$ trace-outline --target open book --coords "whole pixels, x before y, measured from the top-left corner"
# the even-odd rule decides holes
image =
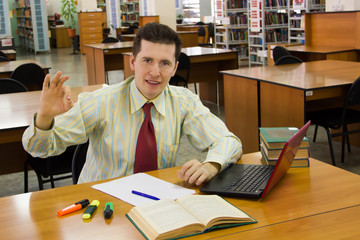
[[[183,237],[198,234],[217,228],[223,228],[247,224],[256,223],[255,220],[222,198],[216,195],[188,195],[179,198],[175,201],[170,199],[163,199],[146,205],[134,207],[126,215],[129,219],[147,239],[166,239]]]

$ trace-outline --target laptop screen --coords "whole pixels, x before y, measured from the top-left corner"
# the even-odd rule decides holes
[[[290,167],[293,161],[297,151],[311,123],[309,120],[292,138],[288,140],[288,141],[283,148],[276,165],[270,178],[265,188],[261,197],[262,198],[267,194],[286,173]]]

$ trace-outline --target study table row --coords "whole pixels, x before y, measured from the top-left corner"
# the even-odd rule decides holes
[[[288,239],[296,238],[309,239],[358,239],[360,235],[359,225],[360,203],[360,176],[311,158],[309,168],[291,168],[288,173],[269,194],[264,200],[227,197],[225,199],[257,220],[258,223],[214,231],[187,238],[188,239]],[[125,216],[133,206],[111,196],[91,188],[92,185],[110,180],[103,180],[95,182],[81,184],[0,198],[0,209],[2,213],[0,217],[0,230],[4,239],[104,239],[144,239],[140,233]],[[56,215],[56,211],[85,198],[99,200],[101,204],[91,220],[83,221],[81,217],[82,210],[60,217]],[[176,174],[178,167],[147,172],[150,175],[181,186],[194,189],[199,193],[199,188],[189,185],[178,179]],[[261,154],[257,153],[245,154],[238,163],[244,163],[261,164]],[[102,213],[105,202],[113,202],[114,212],[112,219],[105,220]]]
[[[306,113],[312,111],[323,109],[328,107],[343,106],[345,96],[350,86],[360,75],[360,62],[356,62],[333,60],[321,60],[323,61],[304,62],[304,63],[262,67],[244,68],[232,70],[222,71],[224,75],[224,96],[225,122],[229,130],[243,140],[243,148],[245,153],[255,152],[259,150],[259,127],[279,127],[292,126],[300,128],[306,123]],[[358,146],[360,142],[360,134],[353,134],[350,137],[350,143]]]
[[[222,105],[223,105],[223,82],[222,77],[219,73],[221,70],[238,69],[238,52],[234,50],[198,47],[189,47],[187,48],[182,48],[182,52],[186,53],[189,56],[191,64],[190,68],[189,83],[199,83],[199,94],[201,99]],[[129,58],[132,51],[132,42],[117,42],[119,43],[96,44],[89,44],[84,46],[86,55],[88,81],[89,85],[96,84],[101,84],[105,83],[105,74],[107,71],[120,70],[124,70],[124,77],[126,78],[133,75],[133,71],[130,69]],[[184,72],[178,71],[178,74],[184,76]]]

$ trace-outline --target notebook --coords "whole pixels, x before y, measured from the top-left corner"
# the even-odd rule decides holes
[[[216,194],[225,196],[244,197],[263,198],[279,181],[286,173],[290,167],[298,149],[309,127],[311,122],[309,121],[290,139],[286,143],[283,148],[276,165],[275,166],[242,164],[234,164],[229,166],[200,189],[201,192]]]

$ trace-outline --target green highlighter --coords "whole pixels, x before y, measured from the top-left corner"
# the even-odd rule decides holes
[[[100,204],[101,203],[97,200],[93,200],[84,213],[83,212],[82,218],[85,220],[90,219],[97,208]]]
[[[107,202],[104,209],[104,218],[106,219],[110,219],[113,213],[113,206],[112,202]]]

